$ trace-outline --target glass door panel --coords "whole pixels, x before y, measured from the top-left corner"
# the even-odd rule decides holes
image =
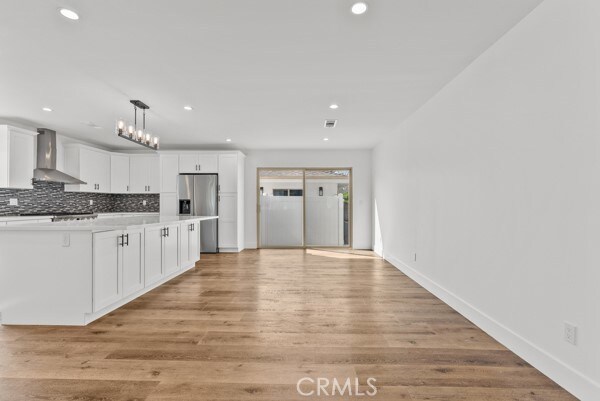
[[[303,235],[304,225],[304,195],[304,169],[258,169],[259,237],[259,247],[265,248],[288,247],[304,247]]]
[[[350,245],[350,230],[351,192],[350,188],[351,182],[351,170],[321,169],[305,169],[305,245],[315,247],[342,247]]]

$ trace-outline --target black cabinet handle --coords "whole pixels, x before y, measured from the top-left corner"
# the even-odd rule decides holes
[[[125,243],[126,246],[129,246],[129,234],[126,234],[125,237],[126,240]]]
[[[123,246],[124,237],[125,236],[121,235],[117,237],[117,245],[119,246]]]

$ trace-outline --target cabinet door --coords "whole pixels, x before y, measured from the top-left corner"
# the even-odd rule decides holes
[[[200,223],[195,221],[192,225],[192,230],[188,236],[188,240],[189,246],[188,244],[189,258],[190,262],[194,263],[200,260]]]
[[[162,266],[163,252],[163,248],[162,244],[163,240],[163,227],[150,227],[145,229],[144,243],[145,275],[145,286],[152,284],[159,280],[164,276],[164,272]]]
[[[9,162],[8,171],[8,188],[29,189],[33,188],[32,183],[34,164],[34,136],[10,130],[9,138],[8,151],[9,153],[8,158]]]
[[[130,295],[144,288],[144,229],[137,229],[124,232],[125,236],[124,244],[122,248],[122,265],[123,297]]]
[[[189,242],[189,238],[191,234],[191,222],[185,222],[180,225],[180,267],[187,267],[191,263],[190,258]]]
[[[174,216],[178,215],[177,193],[160,193],[160,215],[170,216]]]
[[[158,156],[148,156],[148,168],[147,183],[148,187],[146,193],[153,193],[158,194],[160,191],[160,162]]]
[[[86,183],[79,186],[79,190],[83,192],[98,192],[98,173],[97,171],[101,164],[100,153],[98,152],[87,149],[79,149],[79,163],[80,173],[79,178]]]
[[[179,156],[175,155],[160,155],[160,192],[177,193],[177,183],[179,171]]]
[[[167,232],[167,236],[163,238],[163,263],[165,275],[171,274],[179,269],[179,246],[180,228],[179,224],[173,224],[166,226]]]
[[[219,195],[219,218],[218,222],[219,230],[219,248],[237,248],[237,194],[233,193],[228,194],[223,194]]]
[[[97,178],[96,179],[98,185],[97,188],[97,192],[107,193],[111,193],[111,162],[110,155],[106,153],[98,153],[97,165],[95,174]]]
[[[198,173],[218,173],[218,154],[200,154],[198,158]]]
[[[183,154],[179,156],[179,173],[198,173],[198,154]]]
[[[130,159],[130,193],[147,193],[149,163],[147,157],[133,156]]]
[[[122,231],[111,231],[94,234],[93,239],[93,308],[95,312],[100,310],[114,303],[122,298],[122,284],[121,261],[122,256],[121,237]]]
[[[125,155],[111,155],[111,169],[110,167],[111,175],[111,193],[129,193],[129,187],[130,165],[129,156]]]
[[[219,168],[219,182],[220,192],[231,193],[237,192],[238,168],[238,159],[237,155],[233,154],[224,154],[219,156],[218,166]]]

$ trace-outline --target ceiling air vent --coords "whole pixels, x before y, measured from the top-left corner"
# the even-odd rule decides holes
[[[337,120],[325,120],[324,127],[327,128],[334,128],[336,126],[337,122]]]

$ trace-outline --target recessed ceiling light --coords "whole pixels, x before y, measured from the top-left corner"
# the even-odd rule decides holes
[[[227,137],[226,142],[232,142],[232,139],[228,138]]]
[[[43,107],[42,110],[47,112],[51,112],[52,110],[51,108],[47,107]]]
[[[60,8],[62,9],[59,9],[60,14],[66,18],[70,19],[71,20],[77,20],[79,19],[79,15],[75,12],[69,9],[64,8]]]
[[[190,111],[194,109],[190,106],[184,106],[184,109],[188,111]]]
[[[329,138],[323,138],[323,141],[329,141]]]
[[[328,107],[331,109],[338,109],[339,107],[339,105],[337,104],[332,104]]]
[[[351,9],[352,13],[358,15],[364,14],[366,12],[368,7],[366,3],[362,2],[358,2],[353,5]]]

